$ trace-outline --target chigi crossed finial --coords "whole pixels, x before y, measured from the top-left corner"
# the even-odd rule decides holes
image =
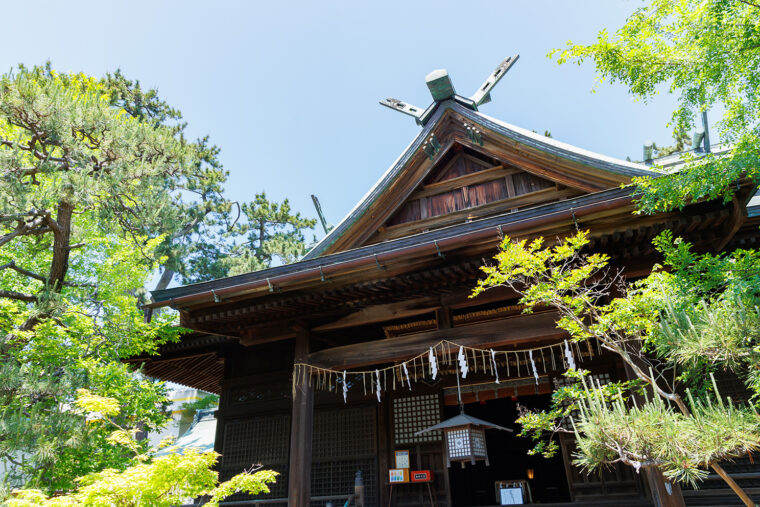
[[[450,77],[445,69],[435,70],[426,76],[426,83],[432,95],[434,102],[424,110],[420,108],[394,98],[388,98],[380,101],[380,104],[413,117],[418,125],[424,126],[432,115],[437,104],[443,101],[451,99],[465,106],[477,111],[478,106],[490,102],[491,98],[490,92],[518,59],[520,55],[514,55],[503,60],[489,76],[473,95],[469,98],[457,95]]]

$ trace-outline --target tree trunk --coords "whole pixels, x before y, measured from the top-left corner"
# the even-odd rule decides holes
[[[49,290],[56,292],[60,292],[67,273],[70,250],[71,222],[74,209],[74,205],[67,202],[61,201],[58,206],[56,220],[57,226],[53,228],[54,243],[53,246],[53,257],[48,278]]]
[[[45,289],[51,292],[58,293],[62,290],[69,265],[71,227],[74,205],[62,200],[58,204],[56,220],[49,220],[53,235],[53,255]],[[20,331],[30,331],[43,319],[50,314],[42,308],[39,313],[31,315],[20,327]]]

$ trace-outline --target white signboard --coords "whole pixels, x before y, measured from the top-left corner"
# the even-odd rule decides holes
[[[499,489],[500,497],[500,505],[518,505],[523,504],[523,493],[522,488],[518,487],[502,487]]]

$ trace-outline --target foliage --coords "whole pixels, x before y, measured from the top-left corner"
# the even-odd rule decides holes
[[[188,410],[195,411],[207,409],[213,407],[218,406],[219,400],[219,396],[214,394],[208,394],[202,398],[197,400],[186,402],[181,406],[181,410]]]
[[[760,418],[753,407],[722,400],[706,372],[728,369],[743,378],[758,394],[757,369],[760,343],[756,325],[760,290],[757,252],[738,250],[728,254],[696,255],[688,243],[675,239],[666,231],[654,241],[668,269],[656,266],[650,276],[629,285],[619,273],[609,268],[606,255],[581,252],[588,243],[588,232],[581,232],[547,247],[541,238],[529,242],[504,239],[494,265],[482,268],[487,276],[479,282],[475,295],[493,286],[507,286],[519,293],[528,313],[537,307],[555,307],[559,313],[558,325],[577,341],[594,340],[620,357],[637,377],[637,382],[585,386],[582,372],[569,372],[583,383],[555,391],[551,410],[521,413],[522,435],[531,437],[538,443],[532,452],[551,456],[557,446],[543,437],[567,430],[566,420],[573,420],[578,446],[575,463],[593,470],[619,461],[640,468],[656,467],[673,480],[692,482],[702,479],[708,466],[719,469],[718,461],[740,456],[760,447]],[[648,400],[635,402],[642,394],[650,393]],[[683,398],[685,391],[694,394],[690,401]]]
[[[650,466],[660,468],[669,479],[694,485],[708,476],[707,469],[714,461],[744,455],[760,448],[758,417],[756,412],[732,405],[730,398],[725,405],[720,396],[706,396],[705,401],[690,399],[689,414],[684,414],[657,396],[639,405],[626,403],[622,395],[608,402],[599,394],[599,389],[587,390],[578,398],[579,412],[574,425],[578,447],[574,462],[589,471],[599,470],[603,465],[620,462],[632,465],[636,470]]]
[[[25,68],[0,76],[0,458],[12,466],[0,489],[27,484],[49,492],[71,488],[75,477],[106,468],[122,469],[130,460],[121,443],[125,436],[112,437],[101,419],[88,421],[73,405],[77,388],[120,400],[120,410],[109,419],[126,428],[140,422],[146,432],[165,424],[163,385],[134,374],[123,359],[153,354],[162,343],[180,338],[173,314],[146,315],[138,306],[145,301],[145,286],[152,272],[161,267],[163,272],[157,288],[165,288],[178,273],[186,282],[228,275],[237,261],[246,257],[249,246],[257,262],[239,263],[256,269],[276,259],[287,263],[304,250],[303,231],[314,223],[291,212],[288,203],[270,203],[262,193],[252,204],[242,204],[249,221],[237,224],[236,205],[222,195],[227,176],[218,159],[219,150],[205,138],[188,142],[180,113],[160,99],[155,90],[146,90],[117,71],[101,79],[78,74],[57,73],[49,66]]]
[[[168,507],[182,504],[184,500],[210,494],[211,500],[204,505],[216,506],[225,498],[239,492],[254,494],[270,492],[267,485],[276,481],[277,472],[262,470],[251,473],[241,473],[218,485],[218,472],[213,470],[219,455],[213,451],[201,453],[191,449],[181,453],[169,454],[154,458],[149,462],[135,464],[123,471],[108,469],[82,477],[75,491],[61,496],[49,497],[39,490],[16,490],[6,504],[10,507],[43,506],[57,507],[68,506],[108,507],[113,505],[134,506]]]
[[[549,56],[556,56],[559,63],[572,61],[580,64],[587,59],[593,59],[601,81],[619,82],[628,87],[630,93],[645,100],[652,98],[665,85],[669,93],[678,93],[679,106],[672,116],[673,137],[678,138],[693,127],[697,113],[721,107],[726,112],[718,127],[723,140],[733,145],[732,152],[721,157],[709,156],[699,160],[688,159],[688,167],[678,173],[658,178],[640,178],[636,181],[643,193],[640,202],[641,210],[648,212],[679,208],[691,201],[702,197],[731,199],[734,181],[744,176],[756,183],[760,181],[760,146],[757,142],[760,132],[760,4],[747,0],[651,0],[634,12],[613,35],[603,29],[592,44],[584,45],[569,43],[566,49],[552,51]]]
[[[121,467],[129,460],[122,447],[108,441],[109,435],[97,421],[87,424],[84,415],[73,409],[75,389],[84,388],[119,399],[122,408],[112,419],[127,426],[140,420],[148,431],[165,423],[162,409],[165,399],[162,385],[133,374],[121,358],[154,352],[161,343],[179,337],[171,316],[162,316],[146,324],[135,299],[159,258],[156,252],[164,238],[160,233],[146,234],[146,224],[158,225],[178,217],[170,189],[194,180],[192,149],[171,130],[135,118],[113,103],[106,82],[78,74],[59,74],[49,68],[19,69],[16,73],[0,76],[0,358],[0,457],[12,466],[5,483],[17,486],[25,482],[51,491],[68,487],[73,477],[108,466]]]
[[[653,148],[656,153],[656,158],[663,158],[676,153],[680,153],[687,149],[691,142],[691,138],[688,133],[682,132],[677,132],[674,136],[675,143],[670,146],[659,146],[655,143],[653,144]]]
[[[268,268],[274,263],[286,264],[295,261],[306,253],[307,247],[305,232],[314,228],[317,219],[303,218],[299,212],[293,212],[287,199],[280,203],[273,202],[267,199],[266,194],[262,192],[255,195],[254,200],[241,206],[242,218],[226,229],[219,232],[217,240],[213,245],[209,243],[198,248],[205,248],[204,255],[192,256],[188,262],[189,269],[183,273],[182,283],[194,283],[208,279],[235,275]]]
[[[88,474],[77,479],[77,486],[75,490],[67,494],[50,497],[38,489],[15,490],[6,502],[10,507],[40,506],[85,506],[89,507],[134,506],[168,507],[181,504],[185,500],[207,495],[211,498],[206,505],[218,506],[219,502],[236,493],[243,492],[251,494],[269,493],[268,485],[276,481],[277,473],[269,470],[250,471],[241,473],[218,485],[218,473],[214,469],[219,456],[216,452],[199,452],[191,448],[181,453],[174,452],[160,456],[138,453],[131,465],[123,471],[110,468]],[[121,410],[117,399],[95,395],[87,390],[79,390],[75,404],[84,412],[96,417],[114,416]],[[133,451],[138,451],[139,447],[133,437],[134,431],[109,423],[117,428],[110,436],[111,440]]]

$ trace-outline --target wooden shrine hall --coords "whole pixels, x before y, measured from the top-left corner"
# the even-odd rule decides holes
[[[650,241],[667,228],[705,252],[757,247],[760,219],[748,204],[752,189],[743,187],[732,203],[698,202],[677,211],[655,215],[633,215],[631,178],[657,174],[651,167],[595,154],[483,115],[478,109],[490,99],[490,92],[518,57],[506,58],[472,97],[458,96],[446,71],[434,71],[426,79],[434,101],[425,110],[391,98],[381,103],[414,118],[422,130],[356,207],[299,262],[223,279],[154,292],[152,307],[169,306],[179,310],[181,325],[194,331],[161,348],[160,355],[138,358],[147,375],[220,394],[215,448],[221,455],[219,469],[222,480],[258,463],[281,474],[268,496],[235,498],[235,505],[340,505],[353,493],[358,471],[363,486],[365,507],[435,505],[443,507],[493,506],[518,502],[551,505],[729,505],[739,500],[711,475],[698,491],[670,487],[659,477],[622,465],[589,476],[572,465],[573,440],[562,435],[560,454],[551,459],[527,455],[531,440],[517,436],[518,407],[548,408],[552,390],[562,383],[569,360],[588,370],[602,383],[627,378],[622,362],[595,345],[566,343],[552,310],[523,315],[515,293],[496,288],[471,299],[471,292],[505,234],[513,238],[558,237],[589,229],[592,250],[608,253],[629,279],[645,276],[659,259]],[[441,429],[419,432],[459,415],[457,381],[466,415],[503,427],[473,433],[470,440],[450,440],[452,433]],[[760,498],[760,471],[749,459],[724,465],[746,490]],[[474,455],[487,449],[487,457],[456,461],[455,450]],[[721,392],[740,399],[741,386],[733,384]]]

